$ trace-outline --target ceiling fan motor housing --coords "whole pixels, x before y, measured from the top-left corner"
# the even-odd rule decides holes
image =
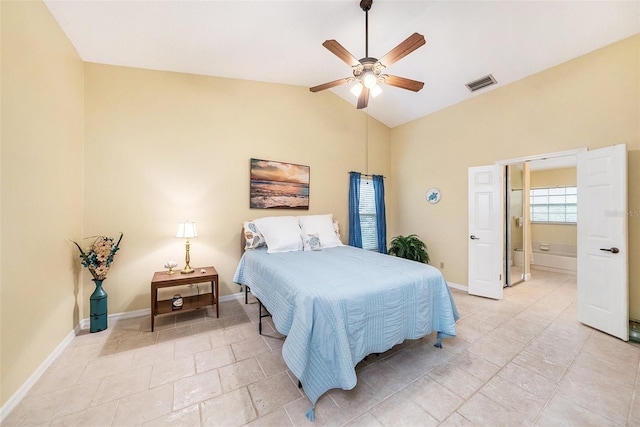
[[[366,57],[359,60],[360,64],[353,67],[353,74],[356,79],[362,80],[364,84],[367,79],[367,74],[371,74],[375,80],[369,81],[369,84],[365,84],[365,86],[370,87],[376,84],[374,83],[378,81],[384,82],[380,78],[380,73],[385,67],[381,64],[377,58],[370,57]]]

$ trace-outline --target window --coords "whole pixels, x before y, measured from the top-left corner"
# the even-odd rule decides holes
[[[369,250],[375,250],[381,253],[386,253],[386,229],[383,175],[364,175],[358,172],[351,171],[349,182],[349,245]]]
[[[573,224],[577,223],[577,187],[568,187],[538,188],[530,190],[530,207],[531,221],[541,223],[564,223]]]
[[[362,177],[360,183],[360,190],[359,213],[361,226],[362,244],[363,249],[372,250],[378,250],[378,240],[376,223],[377,219],[376,217],[375,196],[374,187],[372,178],[367,177]]]

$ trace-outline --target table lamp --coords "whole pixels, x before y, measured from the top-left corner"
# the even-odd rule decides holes
[[[185,261],[186,265],[181,271],[181,273],[185,274],[194,272],[194,269],[190,267],[190,244],[189,239],[192,238],[197,237],[196,224],[192,222],[187,221],[179,223],[176,238],[186,238],[186,252]]]

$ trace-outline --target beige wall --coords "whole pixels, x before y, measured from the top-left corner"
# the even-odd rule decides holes
[[[433,266],[445,262],[444,274],[448,281],[467,284],[467,244],[468,240],[467,189],[467,170],[471,166],[492,164],[499,160],[585,147],[592,149],[623,143],[627,144],[629,159],[629,208],[631,213],[640,212],[640,132],[640,36],[637,35],[517,82],[474,96],[467,101],[393,129],[391,149],[394,201],[398,213],[391,227],[393,233],[417,233],[428,243]],[[640,215],[629,217],[630,317],[640,318],[640,265],[632,260],[640,259]],[[442,196],[440,203],[433,205],[424,202],[424,191],[433,186],[441,188]]]
[[[555,224],[531,223],[531,237],[533,242],[569,245],[577,245],[577,226],[570,224]],[[531,188],[543,188],[559,186],[577,186],[577,171],[575,167],[563,168],[532,171],[530,174],[531,182]]]
[[[554,224],[532,223],[531,226],[531,236],[532,242],[556,244],[577,246],[577,229],[576,225]]]
[[[368,156],[369,172],[389,175],[389,129],[331,93],[313,94],[301,87],[91,64],[85,64],[86,120],[84,222],[85,235],[124,233],[121,249],[105,284],[111,314],[149,308],[149,283],[154,271],[160,271],[169,258],[184,266],[184,241],[174,238],[178,222],[187,219],[196,221],[199,236],[191,241],[191,266],[214,265],[220,273],[221,295],[238,292],[240,288],[231,281],[240,257],[240,233],[242,221],[263,216],[332,213],[341,222],[343,241],[347,237],[348,175],[349,170],[366,171],[365,161]],[[310,165],[310,209],[306,211],[249,209],[249,161],[251,157]],[[365,126],[369,126],[369,156],[365,151]],[[85,280],[85,294],[93,287],[92,282]]]
[[[575,167],[568,167],[566,168],[548,169],[531,171],[530,175],[531,183],[531,188],[545,188],[559,186],[577,186],[577,171]]]
[[[1,235],[0,322],[1,333],[0,404],[4,405],[7,401],[75,327],[79,320],[84,300],[79,288],[76,255],[68,239],[81,237],[82,211],[83,76],[83,63],[43,3],[2,1],[0,5],[2,62],[1,73]]]

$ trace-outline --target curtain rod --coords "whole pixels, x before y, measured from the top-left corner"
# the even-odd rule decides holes
[[[375,175],[371,174],[365,174],[361,173],[361,176],[369,177],[373,177]],[[382,177],[385,178],[387,177],[383,175]],[[352,172],[354,172],[353,170]]]

